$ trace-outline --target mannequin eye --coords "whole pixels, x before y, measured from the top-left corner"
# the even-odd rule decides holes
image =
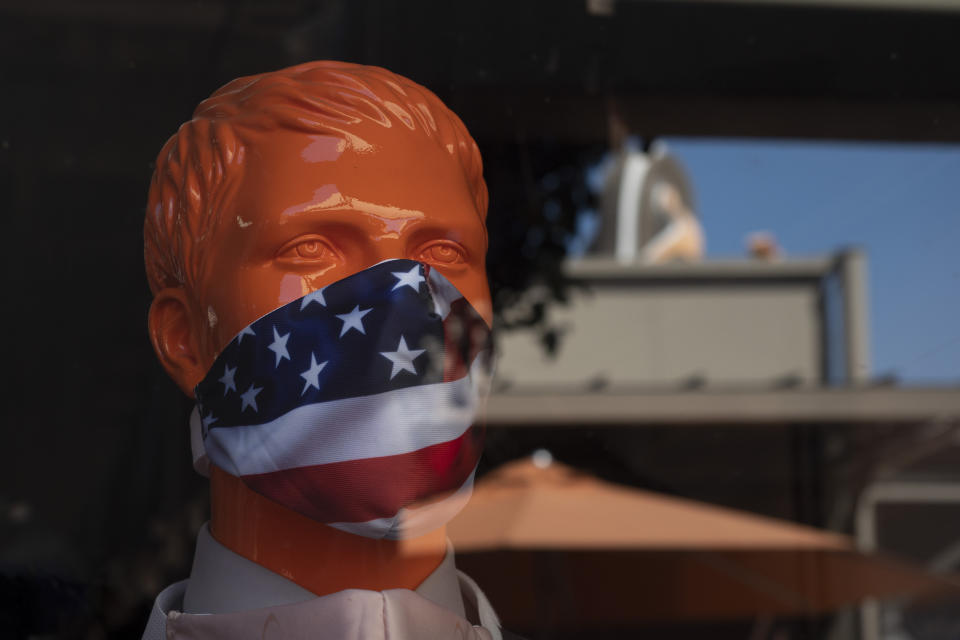
[[[326,252],[326,248],[321,242],[314,240],[302,242],[294,247],[294,248],[298,256],[302,258],[315,259],[319,258]]]
[[[334,259],[337,255],[326,242],[319,238],[312,237],[308,238],[303,238],[287,244],[277,254],[278,258],[299,263],[308,262],[325,261]]]
[[[417,260],[433,264],[444,266],[450,266],[466,263],[466,257],[465,252],[458,244],[448,241],[435,241],[421,248]]]

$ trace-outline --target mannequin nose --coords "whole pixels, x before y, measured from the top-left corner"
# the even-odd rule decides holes
[[[406,243],[400,232],[386,232],[370,238],[371,250],[371,262],[364,267],[372,266],[377,263],[387,260],[394,259],[408,258],[405,251],[406,247]]]

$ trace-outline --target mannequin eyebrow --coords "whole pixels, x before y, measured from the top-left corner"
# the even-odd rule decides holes
[[[430,240],[447,240],[457,243],[473,254],[482,254],[485,249],[485,234],[482,227],[479,227],[468,218],[453,224],[443,223],[427,224],[416,230],[411,236],[411,240],[414,245],[418,245]]]
[[[284,234],[290,233],[291,228],[306,231],[329,226],[342,228],[354,226],[357,220],[356,216],[367,216],[377,219],[386,233],[402,233],[407,225],[415,222],[422,226],[416,233],[417,238],[451,239],[470,247],[474,251],[483,251],[477,248],[474,238],[485,238],[482,225],[473,211],[466,211],[440,222],[435,216],[423,211],[388,205],[373,203],[344,195],[330,185],[316,191],[317,201],[292,205],[283,210],[281,220],[275,228],[279,231],[285,229]]]
[[[289,207],[282,212],[284,217],[293,217],[328,211],[363,212],[384,220],[404,220],[421,219],[427,216],[424,212],[405,208],[367,202],[354,198],[344,196],[338,192],[319,203],[306,203]]]

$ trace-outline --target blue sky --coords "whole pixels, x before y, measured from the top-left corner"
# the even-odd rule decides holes
[[[745,256],[745,238],[751,231],[768,230],[776,236],[787,257],[823,255],[849,244],[864,248],[868,257],[873,375],[895,373],[904,384],[960,384],[960,145],[918,145],[863,143],[827,143],[669,138],[665,142],[691,173],[710,257]]]

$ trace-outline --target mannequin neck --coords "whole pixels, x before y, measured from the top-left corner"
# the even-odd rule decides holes
[[[368,538],[346,533],[312,520],[273,502],[248,488],[241,480],[211,465],[211,533],[216,540],[238,554],[292,581],[316,595],[321,596],[352,588],[380,591],[395,588],[415,589],[441,564],[446,552],[446,529],[441,528],[419,538],[398,541]]]

